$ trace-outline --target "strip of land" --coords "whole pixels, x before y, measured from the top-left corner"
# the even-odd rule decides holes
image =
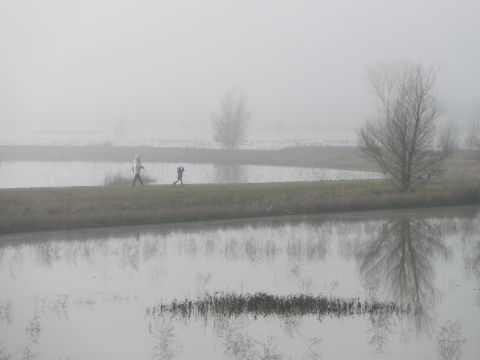
[[[192,185],[183,188],[163,185],[139,187],[123,186],[10,189],[0,189],[0,233],[5,233],[155,224],[299,214],[305,214],[399,208],[480,204],[480,162],[477,152],[465,150],[457,150],[453,157],[445,162],[445,178],[432,181],[422,188],[412,193],[396,193],[386,181],[349,181],[221,185]],[[359,156],[355,147],[295,147],[276,150],[225,150],[213,149],[95,146],[18,146],[2,145],[0,149],[0,161],[97,161],[130,162],[138,152],[145,162],[210,163],[318,167],[346,170],[374,171],[375,167]]]
[[[290,147],[277,150],[250,150],[236,149],[232,150],[218,149],[186,148],[133,147],[111,146],[107,145],[87,146],[47,146],[1,145],[0,150],[0,161],[105,161],[130,163],[136,154],[140,154],[143,162],[205,163],[224,164],[289,166],[320,167],[350,170],[375,171],[375,168],[357,154],[356,148],[350,147],[317,146],[313,147]]]
[[[324,168],[361,171],[380,171],[360,155],[356,147],[326,146],[290,147],[274,150],[247,150],[239,149],[231,150],[219,149],[139,147],[130,147],[103,145],[81,146],[38,146],[16,145],[0,145],[0,161],[95,161],[122,162],[130,164],[136,154],[140,154],[144,163],[154,162],[181,163],[202,163],[252,165],[290,166]],[[478,152],[470,150],[456,150],[452,158],[445,161],[445,178],[477,178],[480,173],[480,157]]]
[[[334,181],[286,183],[222,185],[193,185],[182,187],[165,186],[81,187],[13,189],[0,189],[0,233],[11,233],[54,230],[123,226],[260,217],[268,216],[390,209],[422,207],[469,205],[480,204],[480,184],[479,180],[434,180],[418,191],[411,193],[398,193],[385,181]]]

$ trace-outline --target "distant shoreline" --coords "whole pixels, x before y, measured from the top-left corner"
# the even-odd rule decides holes
[[[12,145],[0,145],[0,162],[19,161],[82,161],[115,162],[130,163],[136,154],[140,154],[144,162],[225,164],[248,165],[263,165],[331,169],[357,171],[379,172],[379,170],[358,154],[357,148],[350,146],[301,146],[287,147],[275,150],[256,150],[238,149],[232,150],[183,147],[157,147],[147,146],[135,147],[104,145],[77,146]],[[480,156],[478,151],[459,149],[454,152],[453,157],[445,162],[444,178],[479,178],[480,172]]]
[[[170,162],[227,164],[287,166],[329,168],[342,170],[377,171],[374,167],[358,155],[355,147],[327,146],[289,147],[276,150],[249,150],[237,149],[233,150],[215,149],[168,147],[163,148],[157,147],[132,147],[103,145],[87,146],[57,146],[23,145],[0,145],[0,161],[97,161],[130,162],[136,154],[141,154],[143,162]]]

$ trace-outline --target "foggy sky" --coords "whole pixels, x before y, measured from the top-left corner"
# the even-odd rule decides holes
[[[407,60],[440,66],[438,83],[441,97],[447,108],[447,117],[466,123],[480,104],[480,1],[312,1],[169,1],[165,2],[115,1],[60,1],[56,2],[5,0],[0,2],[0,120],[3,130],[13,127],[31,131],[111,131],[115,123],[125,123],[129,132],[139,128],[194,131],[210,128],[211,113],[218,111],[220,99],[232,88],[244,91],[253,114],[250,129],[274,131],[353,131],[373,112],[365,82],[365,66],[381,61]]]

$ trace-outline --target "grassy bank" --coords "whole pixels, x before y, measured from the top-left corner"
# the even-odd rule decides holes
[[[0,189],[0,233],[8,233],[62,229],[94,228],[99,227],[152,224],[283,215],[354,211],[416,207],[480,204],[480,183],[474,179],[468,182],[461,180],[439,180],[431,182],[425,187],[414,193],[402,194],[394,192],[386,181],[358,181],[229,185],[200,185],[184,187],[165,186],[40,188],[30,189]]]

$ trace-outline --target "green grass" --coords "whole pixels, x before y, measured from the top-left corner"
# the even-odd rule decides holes
[[[88,228],[213,220],[299,214],[306,214],[414,207],[480,204],[480,182],[476,180],[437,180],[429,182],[426,186],[413,193],[396,193],[386,181],[370,181],[344,181],[227,185],[159,186],[37,188],[31,189],[0,189],[0,233],[8,233],[47,230]]]

